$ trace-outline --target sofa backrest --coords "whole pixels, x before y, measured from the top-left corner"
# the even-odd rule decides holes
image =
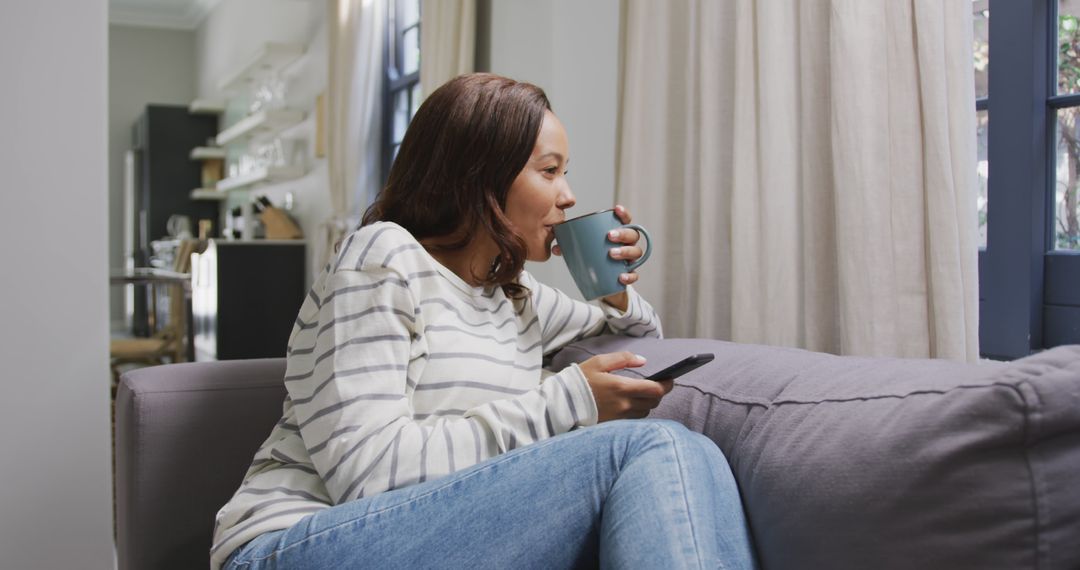
[[[797,349],[732,343],[708,339],[640,339],[611,336],[587,339],[561,350],[550,365],[554,370],[608,352],[628,351],[647,357],[647,365],[618,372],[632,377],[651,374],[689,354],[714,353],[714,361],[680,378],[650,417],[674,419],[714,440],[727,457],[740,489],[762,570],[847,569],[904,570],[915,568],[962,570],[1003,569],[1080,570],[1080,346],[1060,346],[1013,362],[971,364],[942,360],[836,356]]]
[[[283,384],[285,358],[178,364],[139,369],[123,375],[117,397],[115,429],[115,471],[118,563],[120,570],[175,569],[207,568],[215,513],[226,503],[238,487],[255,453],[281,415],[285,392]]]

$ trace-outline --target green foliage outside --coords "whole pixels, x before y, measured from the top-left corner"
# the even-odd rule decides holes
[[[1057,247],[1061,249],[1080,249],[1080,225],[1078,203],[1078,186],[1080,186],[1080,132],[1078,132],[1078,118],[1080,118],[1080,107],[1070,107],[1060,110],[1058,114],[1060,143],[1066,151],[1068,174],[1067,179],[1056,181],[1063,191],[1062,200],[1056,205],[1058,214],[1056,217],[1055,232]],[[1058,93],[1080,93],[1080,18],[1073,15],[1061,15],[1059,19],[1058,40]]]

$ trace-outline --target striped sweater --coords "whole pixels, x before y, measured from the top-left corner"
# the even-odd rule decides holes
[[[217,570],[236,548],[265,532],[287,528],[308,515],[337,504],[444,476],[515,448],[597,422],[596,405],[584,375],[575,364],[555,374],[541,369],[543,356],[581,338],[607,333],[661,337],[660,323],[652,307],[631,289],[626,313],[606,305],[581,303],[521,272],[519,282],[531,291],[524,300],[507,299],[500,288],[475,288],[436,261],[404,228],[385,222],[366,226],[349,235],[335,261],[320,274],[303,304],[289,340],[283,415],[257,453],[239,489],[217,515],[210,566]]]

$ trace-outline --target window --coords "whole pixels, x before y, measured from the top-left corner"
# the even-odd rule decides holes
[[[980,335],[983,355],[994,358],[1016,358],[1044,348],[1080,341],[1080,211],[1077,204],[1080,171],[1080,0],[974,0],[976,89],[978,121],[980,175],[985,175],[986,193],[980,200],[985,242],[980,254]]]
[[[419,73],[420,51],[420,0],[386,0],[387,4],[387,20],[384,56],[386,74],[384,80],[382,162],[382,180],[386,180],[389,170],[408,125],[420,103],[420,82]]]
[[[989,54],[988,42],[989,32],[989,0],[973,0],[974,41],[975,91],[976,96],[978,156],[977,168],[978,172],[979,192],[977,204],[978,209],[979,239],[980,248],[986,249],[986,240],[988,157],[987,149],[988,139],[988,88]]]
[[[1055,213],[1053,227],[1053,244],[1056,249],[1069,250],[1080,250],[1080,224],[1078,218],[1079,210],[1077,200],[1080,177],[1080,100],[1076,97],[1080,92],[1080,16],[1080,3],[1073,1],[1064,1],[1059,4],[1057,23],[1056,58],[1056,92],[1049,102],[1056,108],[1055,163],[1055,190],[1053,196]]]

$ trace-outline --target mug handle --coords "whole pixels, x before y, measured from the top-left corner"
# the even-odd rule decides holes
[[[642,256],[632,263],[627,263],[627,270],[632,271],[636,270],[639,267],[648,259],[651,253],[651,239],[645,228],[637,224],[627,224],[620,227],[634,229],[644,236],[647,246],[644,250]]]

